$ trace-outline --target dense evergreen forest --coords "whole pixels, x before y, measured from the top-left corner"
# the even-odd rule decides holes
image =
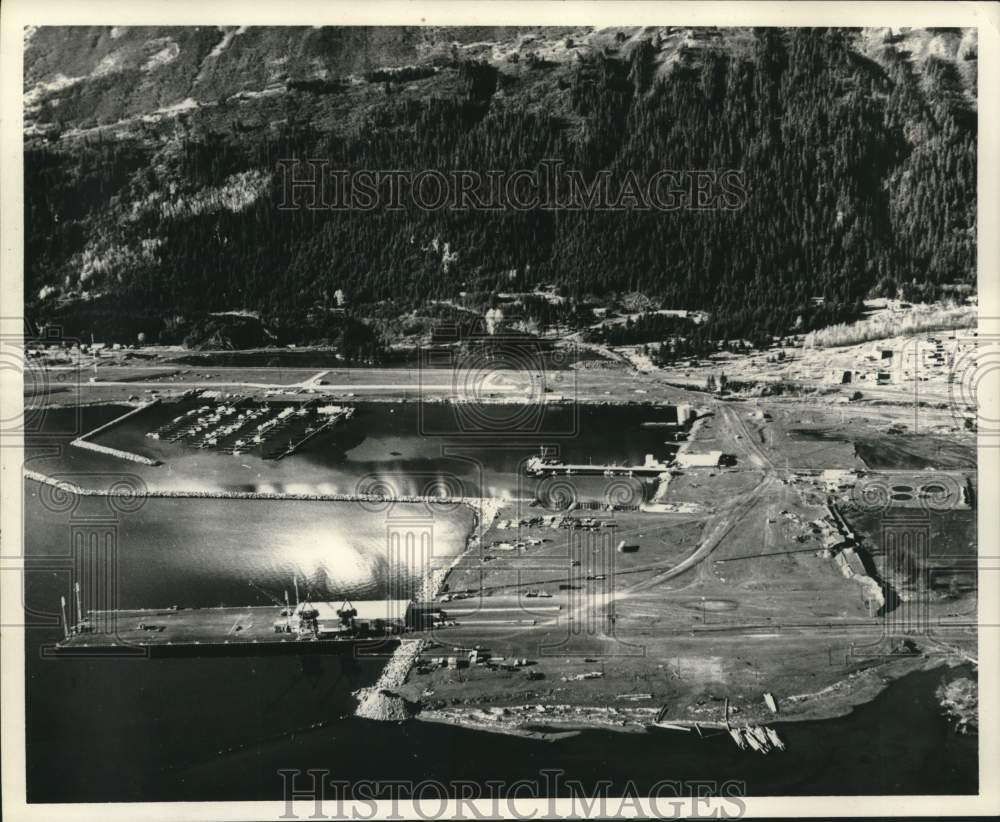
[[[858,54],[845,30],[760,30],[739,50],[709,48],[678,62],[667,75],[654,69],[654,46],[588,55],[551,79],[562,108],[553,112],[519,99],[519,83],[489,63],[466,59],[449,67],[454,82],[439,94],[406,96],[391,75],[377,77],[379,96],[361,124],[332,131],[309,121],[308,107],[316,96],[340,93],[336,84],[289,88],[287,124],[278,130],[247,130],[237,118],[227,127],[189,127],[165,140],[92,138],[31,144],[25,153],[26,289],[29,315],[124,337],[170,340],[184,324],[208,311],[251,310],[302,338],[343,335],[342,317],[327,318],[338,289],[350,296],[350,312],[366,318],[389,300],[396,314],[464,292],[528,291],[542,283],[558,285],[573,303],[639,291],[664,308],[704,309],[712,315],[699,337],[763,339],[851,318],[869,293],[894,294],[898,288],[975,280],[976,114],[962,99],[953,64],[928,58],[918,74],[909,60],[889,52],[879,64]],[[645,180],[661,169],[740,169],[746,182],[746,204],[737,210],[512,211],[485,213],[465,210],[283,211],[277,208],[279,158],[328,158],[335,169],[529,169],[555,157],[591,180],[604,168],[619,182],[630,172]],[[531,70],[541,76],[550,69],[540,60]],[[102,295],[85,303],[67,297]]]

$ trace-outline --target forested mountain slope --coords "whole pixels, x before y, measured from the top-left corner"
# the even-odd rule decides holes
[[[58,319],[74,332],[173,341],[181,327],[208,311],[258,311],[278,328],[310,328],[302,319],[327,310],[339,288],[359,316],[407,310],[426,300],[557,283],[577,299],[640,291],[662,306],[708,310],[713,335],[758,337],[848,318],[864,295],[914,282],[927,288],[975,279],[976,48],[975,31],[615,29],[44,29],[25,33],[26,310],[34,320]],[[589,181],[606,169],[617,187],[631,173],[643,181],[660,170],[740,170],[746,193],[738,209],[480,210],[281,210],[280,159],[325,157],[335,169],[534,170],[544,160],[559,160]]]

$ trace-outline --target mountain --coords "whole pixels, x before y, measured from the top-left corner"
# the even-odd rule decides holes
[[[866,294],[906,291],[917,298],[975,278],[977,52],[975,30],[454,28],[45,28],[25,32],[25,125],[26,313],[36,321],[58,320],[70,332],[177,341],[210,312],[256,311],[287,339],[328,338],[335,293],[348,294],[354,316],[392,320],[432,299],[451,300],[461,291],[484,306],[497,291],[527,291],[543,283],[560,286],[574,305],[638,291],[656,305],[709,311],[705,334],[758,338],[846,319]],[[422,209],[408,201],[402,209],[283,209],[282,160],[327,159],[332,170],[536,171],[544,161],[558,161],[589,185],[606,173],[617,209]],[[737,199],[708,210],[647,208],[626,196],[630,178],[648,181],[663,170],[738,174]]]

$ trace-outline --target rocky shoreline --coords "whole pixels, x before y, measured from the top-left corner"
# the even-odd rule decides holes
[[[423,640],[403,640],[391,656],[375,684],[353,693],[358,700],[355,716],[378,721],[401,721],[411,718],[421,710],[419,703],[410,702],[394,691],[404,685],[427,643]],[[481,534],[487,529],[496,517],[504,503],[490,498],[479,498],[475,500],[463,500],[474,512],[474,520],[467,539],[465,550],[456,556],[452,562],[444,567],[431,569],[424,577],[419,594],[421,600],[431,601],[440,594],[450,572],[467,554],[478,547]]]
[[[725,729],[725,723],[717,720],[695,720],[687,715],[674,713],[662,716],[657,708],[643,707],[588,706],[561,704],[525,704],[505,706],[453,706],[421,710],[413,716],[422,721],[443,723],[475,730],[542,739],[553,738],[557,735],[591,729],[612,730],[625,733],[644,733],[660,724],[692,729]],[[848,715],[854,708],[872,701],[895,681],[909,674],[944,667],[954,667],[967,663],[963,658],[934,656],[887,662],[854,673],[814,693],[793,695],[783,698],[780,715],[753,716],[741,712],[732,724],[767,720],[771,724],[818,721],[834,719]],[[946,712],[957,717],[951,710],[952,705],[968,706],[968,686],[962,686],[961,695],[950,686],[971,680],[957,680],[939,691]],[[975,728],[966,711],[966,727]]]
[[[941,686],[936,693],[945,715],[954,721],[957,732],[963,734],[974,734],[978,732],[978,685],[975,680],[963,677],[956,679]]]
[[[354,713],[356,717],[380,721],[399,721],[411,718],[415,707],[393,691],[404,684],[424,645],[423,640],[411,641],[403,640],[390,657],[385,667],[374,685],[354,692],[354,696],[358,699],[358,706]]]

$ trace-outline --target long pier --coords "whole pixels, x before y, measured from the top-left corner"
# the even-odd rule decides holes
[[[308,442],[323,432],[336,425],[351,418],[354,413],[354,408],[345,408],[344,410],[333,415],[331,415],[329,419],[299,440],[291,445],[275,458],[279,460],[292,455]]]
[[[306,641],[291,633],[276,633],[272,626],[283,619],[280,606],[251,606],[183,609],[174,608],[90,611],[81,622],[67,627],[65,638],[56,645],[57,652],[107,648],[152,648],[174,646],[204,646],[207,650],[213,646],[234,644],[243,646],[278,642],[297,643]]]
[[[285,650],[295,650],[291,646],[306,650],[333,649],[365,642],[381,642],[398,639],[414,628],[437,606],[421,604],[408,605],[406,614],[386,615],[396,603],[355,601],[344,623],[330,614],[341,614],[339,602],[233,607],[90,610],[83,616],[77,588],[77,621],[71,624],[66,618],[64,601],[64,638],[55,645],[56,653],[96,651],[102,649],[139,649],[177,653],[218,652],[256,653],[259,645],[263,654],[269,651],[268,646],[286,646]],[[349,616],[373,607],[386,619],[365,618],[357,623]]]
[[[529,475],[538,477],[564,475],[642,476],[657,477],[669,471],[669,467],[667,463],[655,460],[648,454],[645,462],[639,465],[585,464],[564,463],[550,458],[540,457],[534,457],[528,460],[525,466],[525,470]]]

